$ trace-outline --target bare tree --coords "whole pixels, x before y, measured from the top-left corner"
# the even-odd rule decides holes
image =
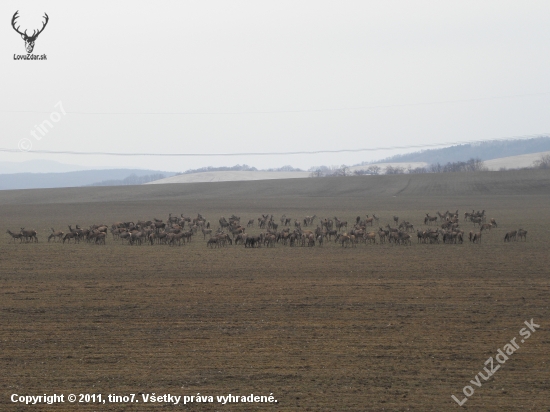
[[[379,175],[381,170],[381,167],[376,165],[372,165],[367,168],[367,171],[374,175]]]
[[[343,176],[347,176],[351,175],[350,169],[348,166],[344,165],[342,165],[338,171],[338,175]]]
[[[549,169],[550,167],[550,154],[546,154],[548,155],[541,155],[541,158],[533,163],[533,167],[539,169]]]
[[[321,170],[319,169],[317,169],[311,172],[310,177],[322,177],[323,175]]]
[[[390,165],[386,167],[386,172],[384,172],[388,175],[403,174],[405,173],[405,169],[402,167],[398,166],[394,167]]]

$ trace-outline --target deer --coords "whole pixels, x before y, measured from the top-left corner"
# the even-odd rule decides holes
[[[481,243],[481,236],[482,236],[481,232],[477,232],[476,234],[475,232],[472,239],[472,243]]]
[[[509,242],[512,240],[516,241],[517,239],[517,232],[515,229],[514,231],[508,232],[506,233],[504,238],[504,242]]]
[[[79,242],[80,238],[77,232],[75,232],[71,231],[71,232],[66,233],[63,238],[63,245],[67,239],[67,242],[70,243],[70,240],[73,239],[75,244],[76,243]]]
[[[64,234],[64,232],[60,231],[55,231],[52,227],[51,229],[52,233],[50,234],[48,238],[48,243],[53,238],[55,243],[56,239],[57,239],[60,241],[61,241]]]
[[[99,232],[95,233],[95,244],[101,244],[105,245],[106,243],[105,241],[106,237],[106,233],[104,232]]]
[[[438,217],[436,216],[433,217],[429,216],[429,213],[427,213],[425,218],[424,219],[424,224],[430,224],[432,222],[437,222]],[[439,215],[439,212],[438,213]]]
[[[380,244],[381,244],[385,243],[386,239],[386,232],[383,230],[379,230],[378,233]]]
[[[206,229],[202,228],[202,232],[205,240],[206,236],[206,235],[210,235],[211,238],[212,236],[212,229]],[[244,232],[244,229],[243,230]]]
[[[25,47],[28,54],[32,53],[34,48],[35,42],[37,38],[41,33],[44,29],[48,23],[49,19],[48,14],[44,13],[45,22],[43,22],[42,28],[37,31],[33,29],[33,33],[31,36],[27,35],[27,29],[23,32],[19,31],[20,25],[16,28],[15,26],[17,18],[19,18],[18,11],[16,11],[13,15],[11,23],[13,28],[17,33],[21,35],[22,38],[25,42]]]
[[[7,233],[9,233],[11,237],[10,242],[13,241],[15,244],[15,240],[18,239],[19,239],[21,244],[23,236],[21,233],[14,233],[9,230],[7,230]]]
[[[37,232],[34,230],[26,230],[23,228],[21,228],[21,234],[25,239],[27,241],[31,241],[38,242],[37,236]]]
[[[341,221],[336,217],[335,216],[336,227],[339,232],[342,228],[346,228],[347,230],[347,225],[348,225],[347,221]]]

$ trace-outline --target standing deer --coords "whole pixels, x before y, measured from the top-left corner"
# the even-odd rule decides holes
[[[31,241],[38,242],[37,236],[37,232],[34,230],[26,230],[23,228],[21,228],[21,234],[25,239],[27,241]]]

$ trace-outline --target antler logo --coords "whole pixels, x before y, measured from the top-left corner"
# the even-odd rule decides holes
[[[18,17],[18,11],[16,11],[12,19],[12,26],[17,33],[19,33],[25,42],[25,45],[27,53],[32,53],[36,39],[40,33],[44,30],[49,20],[48,14],[44,13],[45,22],[43,22],[43,26],[39,31],[33,30],[33,34],[30,36],[27,35],[27,30],[24,32],[19,31],[19,26],[15,28],[16,20]]]

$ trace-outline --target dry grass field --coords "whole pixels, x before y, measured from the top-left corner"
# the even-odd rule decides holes
[[[8,233],[0,244],[0,411],[107,411],[137,410],[242,411],[274,410],[289,411],[550,411],[550,254],[550,174],[544,170],[433,175],[376,176],[272,181],[8,191],[0,192],[0,209],[3,229],[35,228],[40,243],[10,244]],[[86,226],[97,223],[168,217],[168,213],[205,216],[216,227],[220,216],[240,215],[242,223],[266,213],[299,218],[313,214],[355,221],[355,217],[376,214],[384,226],[395,214],[421,228],[425,214],[459,209],[462,228],[468,233],[474,226],[463,220],[464,212],[484,209],[499,225],[483,235],[481,244],[417,244],[415,235],[411,246],[371,245],[343,248],[333,242],[322,247],[285,247],[246,249],[242,245],[210,250],[200,233],[186,246],[130,246],[107,238],[107,245],[46,243],[50,227],[67,231],[67,224]],[[278,403],[195,403],[180,405],[140,403],[29,405],[10,402],[11,394],[38,395],[46,393],[193,395],[274,395]],[[479,388],[470,382],[485,366],[485,361],[515,337],[520,348]],[[503,242],[505,232],[521,228],[528,231],[527,242]],[[521,344],[519,332],[531,318],[541,327]],[[466,384],[476,391],[461,408],[450,395],[462,400]]]

